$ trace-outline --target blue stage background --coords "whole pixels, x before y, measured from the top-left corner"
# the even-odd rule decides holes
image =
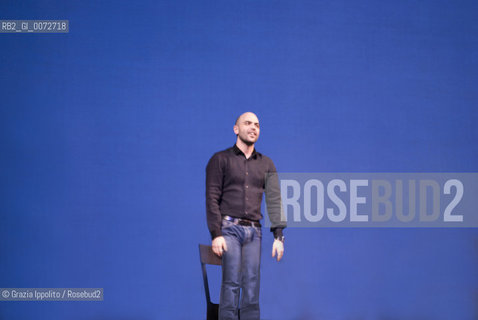
[[[232,129],[236,116],[245,111],[254,111],[260,117],[262,130],[257,149],[272,158],[281,172],[478,172],[478,90],[478,1],[351,1],[293,1],[1,1],[0,19],[69,19],[69,34],[0,34],[1,203],[0,222],[0,287],[103,287],[104,302],[0,302],[0,319],[205,319],[205,302],[196,244],[211,242],[205,221],[204,184],[206,163],[213,153],[233,145],[235,138]],[[261,303],[263,319],[478,319],[478,229],[286,229],[286,250],[284,260],[277,264],[270,257],[272,238],[267,232],[263,242]]]

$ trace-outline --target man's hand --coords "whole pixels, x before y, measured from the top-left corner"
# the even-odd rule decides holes
[[[226,242],[223,236],[219,236],[215,238],[214,238],[212,242],[212,249],[214,253],[220,257],[222,256],[223,252],[223,251],[227,251],[227,247]]]
[[[283,255],[284,251],[284,246],[282,241],[275,239],[273,243],[272,250],[272,257],[274,258],[276,255],[277,253],[277,261],[280,261]]]

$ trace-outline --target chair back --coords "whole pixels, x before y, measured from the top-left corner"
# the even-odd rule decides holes
[[[222,259],[218,256],[212,251],[212,247],[208,245],[199,244],[200,256],[200,260],[202,264],[221,265],[222,265]]]

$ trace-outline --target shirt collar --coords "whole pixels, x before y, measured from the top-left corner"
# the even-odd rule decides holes
[[[233,148],[233,152],[237,155],[243,155],[245,158],[245,154],[238,148],[236,144],[234,144]],[[259,154],[258,151],[257,153],[255,147],[252,153],[250,158],[252,158],[256,159]]]

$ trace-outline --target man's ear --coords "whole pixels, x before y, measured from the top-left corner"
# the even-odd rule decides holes
[[[237,135],[239,133],[239,129],[237,125],[234,125],[233,129],[235,134]]]

